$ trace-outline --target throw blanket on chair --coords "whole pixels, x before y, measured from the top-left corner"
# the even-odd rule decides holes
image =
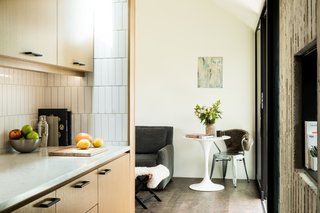
[[[147,184],[147,187],[152,189],[156,188],[161,181],[166,178],[170,175],[169,169],[161,164],[158,165],[154,167],[135,167],[135,178],[139,176],[146,175],[147,175],[149,176],[149,180]]]

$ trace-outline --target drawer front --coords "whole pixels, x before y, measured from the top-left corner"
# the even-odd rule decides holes
[[[97,198],[97,171],[95,170],[88,174],[83,176],[72,182],[60,188],[56,192],[56,196],[61,199],[60,203],[56,207],[58,212],[64,213],[67,212],[75,212],[79,213],[83,212],[84,213],[88,211],[97,204],[98,199]]]
[[[22,207],[14,212],[17,213],[27,213],[25,212],[32,213],[55,213],[56,211],[56,203],[60,202],[58,201],[60,200],[55,197],[55,192],[52,192],[32,202],[27,205]]]

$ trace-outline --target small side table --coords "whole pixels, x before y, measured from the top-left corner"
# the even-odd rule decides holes
[[[209,154],[213,143],[220,141],[222,141],[230,138],[230,136],[223,136],[221,137],[215,137],[202,139],[198,138],[193,138],[185,137],[185,139],[196,141],[197,141],[201,144],[203,151],[205,162],[205,175],[203,179],[200,183],[190,185],[189,188],[193,190],[200,191],[220,191],[224,189],[223,185],[213,183],[210,179],[209,174],[208,168],[209,158]]]

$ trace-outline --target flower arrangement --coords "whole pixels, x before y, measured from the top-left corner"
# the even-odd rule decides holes
[[[220,109],[219,110],[220,104],[220,100],[218,100],[214,103],[213,103],[211,107],[200,106],[197,104],[194,109],[195,110],[195,114],[200,120],[200,122],[207,126],[213,124],[215,124],[215,121],[220,118],[221,120],[222,116],[221,118],[222,113]]]

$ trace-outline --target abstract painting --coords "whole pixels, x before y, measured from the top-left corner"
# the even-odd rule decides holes
[[[198,57],[198,88],[222,88],[223,86],[223,58],[221,57]]]

